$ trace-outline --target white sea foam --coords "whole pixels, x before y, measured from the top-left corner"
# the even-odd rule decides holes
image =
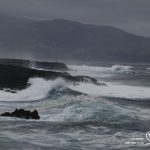
[[[73,75],[88,75],[94,77],[101,77],[105,76],[104,77],[108,76],[108,77],[112,75],[113,74],[123,73],[127,73],[131,71],[133,67],[131,66],[114,65],[111,67],[106,67],[92,66],[80,65],[82,66],[69,65],[68,67],[73,70],[68,72]]]
[[[70,84],[66,83],[63,79],[59,78],[53,81],[47,81],[43,79],[39,78],[31,78],[29,81],[30,84],[31,82],[31,86],[21,91],[19,91],[16,93],[11,93],[4,91],[0,91],[0,96],[1,94],[0,101],[32,101],[42,99],[47,97],[49,93],[49,91],[55,88],[62,87],[67,87],[75,91],[81,92],[87,94],[91,96],[106,97],[117,97],[124,98],[137,99],[150,98],[150,88],[148,87],[133,86],[127,85],[122,85],[108,82],[107,85],[108,86],[98,86],[93,84],[87,83],[81,83],[77,85]]]
[[[113,65],[111,68],[111,72],[114,73],[119,73],[130,72],[133,67],[129,66]]]
[[[32,101],[41,99],[47,97],[49,91],[54,88],[61,86],[64,86],[65,82],[63,79],[59,78],[53,81],[47,81],[41,78],[32,78],[27,82],[31,83],[31,86],[23,90],[19,91],[16,93],[12,93],[4,91],[0,91],[0,101]]]
[[[85,83],[81,83],[81,84],[74,86],[69,85],[69,89],[70,88],[73,90],[77,91],[93,96],[111,97],[113,97],[135,99],[141,99],[145,98],[146,99],[150,98],[150,88],[148,87],[133,86],[127,85],[123,85],[112,83],[107,83],[106,82],[107,86],[98,86],[91,84]]]
[[[31,86],[23,90],[16,93],[11,93],[4,91],[0,91],[0,101],[29,101],[42,99],[47,97],[50,90],[51,90],[60,86],[65,86],[74,90],[94,96],[103,96],[114,97],[133,98],[150,98],[150,88],[148,87],[131,86],[127,85],[122,85],[111,83],[107,83],[107,86],[98,86],[91,84],[80,83],[80,84],[75,86],[67,83],[62,79],[60,78],[53,81],[47,81],[43,79],[39,78],[33,78],[29,80],[29,83],[31,83]],[[86,66],[69,66],[69,67],[74,70],[70,72],[73,74],[85,75],[94,76],[99,76],[103,74],[110,74],[119,73],[130,72],[132,68],[131,66],[125,66],[115,65],[111,67],[106,67]]]

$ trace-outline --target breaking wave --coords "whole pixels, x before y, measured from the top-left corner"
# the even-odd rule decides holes
[[[148,87],[136,86],[124,85],[107,82],[107,86],[98,86],[91,84],[87,83],[83,83],[76,86],[70,86],[70,88],[76,91],[77,91],[93,96],[110,97],[122,98],[137,99],[149,99],[150,97],[150,88]]]
[[[96,76],[94,75],[104,76],[105,73],[105,76],[110,76],[111,74],[115,74],[128,73],[132,71],[133,67],[131,66],[114,65],[111,67],[106,67],[92,66],[80,65],[82,66],[72,65],[67,66],[71,69],[73,70],[68,72],[73,75],[88,75],[94,77]]]
[[[117,84],[109,82],[106,82],[107,86],[98,86],[93,84],[87,83],[80,83],[76,85],[67,82],[67,83],[61,78],[59,78],[53,81],[47,80],[40,78],[32,78],[28,81],[31,85],[31,86],[21,91],[17,91],[17,93],[12,93],[4,91],[0,91],[0,101],[33,101],[42,99],[50,97],[60,97],[64,95],[71,95],[75,96],[83,94],[86,94],[91,96],[100,97],[112,97],[123,98],[136,99],[140,99],[144,98],[146,99],[150,98],[150,96],[149,87],[135,86]]]
[[[52,81],[39,78],[32,78],[28,81],[31,85],[29,87],[16,93],[12,93],[0,90],[0,104],[1,112],[12,111],[16,108],[30,109],[31,110],[37,109],[40,115],[40,120],[36,121],[31,120],[27,121],[23,120],[17,120],[17,118],[0,118],[1,122],[1,132],[3,137],[8,137],[8,142],[12,141],[12,142],[16,141],[17,136],[18,143],[23,142],[32,144],[31,138],[34,138],[33,143],[37,145],[39,144],[49,144],[53,143],[59,146],[60,140],[64,141],[67,145],[73,144],[68,149],[74,148],[74,144],[79,143],[86,145],[89,144],[90,149],[98,149],[96,148],[106,149],[106,144],[117,145],[118,149],[122,149],[122,144],[128,139],[132,137],[138,137],[149,130],[150,122],[149,116],[150,114],[150,87],[145,85],[149,80],[145,80],[144,87],[140,84],[132,86],[125,82],[120,82],[120,80],[103,80],[108,86],[99,86],[89,83],[85,83],[73,84],[65,81],[61,78]],[[138,82],[139,78],[134,77],[134,73],[128,74],[136,69],[129,66],[125,66],[115,65],[111,67],[76,66],[69,66],[73,71],[69,71],[74,75],[84,75],[95,76],[110,75],[119,76],[126,75],[124,76],[132,75]],[[1,143],[5,143],[7,139],[3,139]],[[112,149],[117,149],[115,145]],[[102,144],[102,148],[98,146]],[[39,132],[41,135],[39,138]],[[61,150],[62,145],[60,145]],[[96,78],[100,80],[102,79]]]
[[[57,88],[65,85],[65,81],[63,79],[59,78],[53,81],[48,81],[44,79],[40,78],[30,78],[28,82],[32,85],[27,88],[23,90],[19,91],[16,92],[18,93],[12,93],[4,91],[1,90],[0,93],[1,97],[0,95],[0,101],[32,101],[42,99],[48,97],[49,93],[49,91],[55,88]]]
[[[111,67],[111,72],[114,73],[120,73],[129,72],[132,71],[130,70],[134,68],[130,66],[128,66],[114,65]]]

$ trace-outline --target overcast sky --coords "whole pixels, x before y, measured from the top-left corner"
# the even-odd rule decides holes
[[[88,23],[95,24],[103,24],[115,26],[136,34],[147,36],[150,36],[150,0],[0,0],[0,12],[9,14],[17,16],[22,16],[37,19],[51,19],[60,18]]]

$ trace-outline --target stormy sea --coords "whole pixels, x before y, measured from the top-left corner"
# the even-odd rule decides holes
[[[13,117],[0,117],[0,149],[7,150],[81,150],[105,150],[110,149],[114,150],[125,149],[148,149],[150,139],[147,134],[150,129],[150,64],[128,64],[94,63],[91,65],[87,65],[86,63],[77,65],[69,64],[66,66],[70,69],[65,72],[73,76],[87,76],[95,79],[100,83],[104,83],[99,85],[88,82],[78,82],[73,83],[66,80],[62,77],[58,77],[52,80],[39,77],[30,77],[27,82],[30,86],[14,92],[9,92],[9,90],[3,89],[0,90],[0,113],[13,111],[17,108],[21,108],[27,110],[38,110],[40,116],[40,120],[29,119],[29,120]],[[37,70],[43,70],[40,68],[33,68]]]

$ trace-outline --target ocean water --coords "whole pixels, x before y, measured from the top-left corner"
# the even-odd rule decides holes
[[[27,120],[15,118],[4,117],[0,117],[0,149],[5,150],[83,150],[105,150],[110,149],[114,150],[118,149],[149,149],[150,144],[148,131],[150,130],[150,65],[148,64],[109,65],[103,65],[99,64],[95,66],[79,65],[67,65],[71,70],[68,72],[72,75],[87,75],[96,78],[99,82],[103,82],[107,84],[107,86],[99,86],[88,83],[81,83],[74,85],[65,81],[61,77],[53,81],[47,81],[41,78],[32,78],[27,82],[31,83],[31,86],[23,90],[16,93],[9,93],[4,91],[0,91],[0,112],[12,111],[16,108],[22,108],[32,110],[37,109],[41,117],[41,120]]]

